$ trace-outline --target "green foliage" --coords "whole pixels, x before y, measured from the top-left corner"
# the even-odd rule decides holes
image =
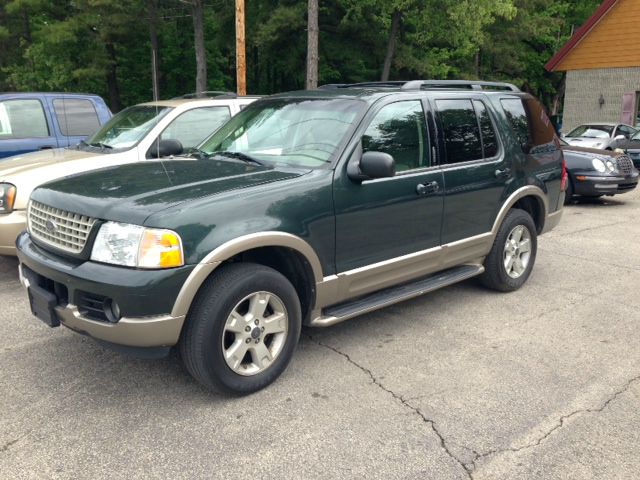
[[[554,103],[563,87],[563,75],[546,73],[543,66],[568,37],[573,26],[581,24],[597,8],[598,0],[573,1],[569,0],[320,0],[320,83],[371,81],[380,77],[388,43],[392,14],[401,13],[391,72],[391,78],[480,78],[512,81],[540,96],[549,104]],[[102,95],[115,107],[151,100],[150,0],[0,0],[0,90],[43,90],[88,91]],[[247,83],[250,92],[264,94],[304,87],[306,55],[306,0],[246,0]],[[188,2],[177,0],[155,0],[158,7],[159,76],[161,98],[168,98],[195,90],[195,59],[192,22]],[[208,0],[205,4],[205,39],[207,54],[208,88],[212,90],[235,90],[234,0]]]

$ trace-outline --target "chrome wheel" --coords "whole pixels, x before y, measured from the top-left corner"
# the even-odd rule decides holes
[[[507,238],[504,248],[504,256],[503,258],[505,271],[510,277],[515,279],[520,277],[527,269],[531,256],[531,234],[527,227],[523,225],[518,225],[511,230]]]
[[[239,302],[231,312],[226,321],[222,337],[223,354],[227,364],[235,373],[246,376],[255,375],[262,372],[271,366],[283,349],[288,334],[288,316],[283,301],[273,293],[261,291],[250,294]]]

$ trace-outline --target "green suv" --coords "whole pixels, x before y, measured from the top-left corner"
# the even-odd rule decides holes
[[[515,291],[528,279],[536,258],[537,236],[553,228],[560,220],[567,179],[559,141],[540,103],[510,84],[456,81],[412,81],[326,86],[318,90],[280,94],[257,101],[245,108],[189,156],[102,169],[48,183],[33,191],[28,209],[28,230],[17,239],[21,281],[28,291],[32,313],[52,327],[61,324],[116,348],[150,356],[163,355],[176,345],[187,370],[204,386],[246,393],[265,387],[283,372],[293,355],[303,325],[324,327],[475,276],[491,289]]]

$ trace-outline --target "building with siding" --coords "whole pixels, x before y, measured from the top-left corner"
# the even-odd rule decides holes
[[[580,124],[590,122],[621,122],[640,126],[640,0],[605,0],[588,20],[554,56],[544,67],[549,71],[563,71],[567,73],[564,103],[563,122],[563,131],[567,132]]]

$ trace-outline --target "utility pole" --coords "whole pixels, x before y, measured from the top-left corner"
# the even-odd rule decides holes
[[[246,95],[246,64],[245,41],[245,4],[244,0],[236,0],[236,63],[237,85],[237,95]]]
[[[307,55],[306,88],[309,90],[318,88],[318,38],[319,34],[318,19],[318,0],[308,0],[308,26]]]

